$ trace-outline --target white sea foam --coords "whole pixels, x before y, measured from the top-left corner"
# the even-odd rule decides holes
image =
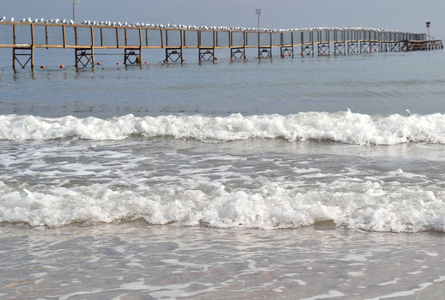
[[[322,220],[332,220],[338,226],[376,231],[412,232],[428,230],[445,231],[445,194],[439,192],[435,195],[412,188],[382,187],[369,182],[349,184],[349,192],[341,192],[340,182],[334,182],[323,189],[308,190],[301,192],[298,188],[282,187],[278,184],[265,186],[257,191],[249,190],[225,191],[224,187],[207,192],[183,188],[151,188],[144,191],[114,190],[98,184],[90,186],[66,188],[61,187],[40,191],[36,188],[11,187],[0,182],[0,222],[17,223],[27,223],[33,226],[43,226],[56,227],[75,223],[88,224],[120,222],[144,218],[149,224],[166,224],[175,223],[186,226],[203,225],[221,228],[239,227],[244,228],[295,228],[312,225]]]
[[[97,140],[121,140],[133,135],[139,135],[149,137],[167,137],[193,139],[210,142],[228,141],[258,138],[282,138],[289,141],[304,140],[327,140],[350,144],[365,145],[391,145],[410,142],[445,143],[445,114],[419,115],[376,115],[372,116],[348,111],[339,113],[308,112],[289,115],[265,115],[243,116],[239,114],[235,114],[225,117],[211,117],[198,115],[186,116],[173,115],[154,117],[137,117],[130,115],[108,119],[102,119],[91,117],[82,119],[70,116],[59,118],[44,118],[32,116],[4,115],[0,117],[0,140],[45,140],[71,138]]]

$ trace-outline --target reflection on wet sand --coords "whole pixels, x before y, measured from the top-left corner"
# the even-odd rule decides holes
[[[343,229],[333,229],[330,222],[320,222],[312,227],[286,230],[222,229],[200,227],[148,226],[143,221],[116,225],[102,225],[91,227],[70,226],[59,229],[25,228],[9,225],[1,227],[0,253],[9,253],[0,257],[0,268],[9,275],[3,276],[0,282],[0,297],[34,298],[57,297],[61,299],[165,299],[187,297],[198,299],[221,299],[241,297],[251,299],[269,298],[318,299],[337,297],[380,299],[397,296],[438,295],[445,290],[444,257],[442,246],[445,239],[445,234],[431,232],[411,234],[377,233]]]

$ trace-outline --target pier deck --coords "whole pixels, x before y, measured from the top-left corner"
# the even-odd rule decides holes
[[[216,61],[215,50],[220,49],[230,49],[230,59],[247,59],[246,49],[254,48],[258,49],[257,58],[271,58],[275,48],[279,49],[279,54],[283,57],[305,56],[342,55],[377,52],[426,50],[443,49],[442,40],[426,40],[426,34],[421,34],[377,29],[355,28],[322,28],[281,30],[230,28],[212,28],[176,26],[169,27],[149,25],[132,25],[124,26],[64,24],[29,22],[4,22],[0,23],[0,48],[12,48],[13,69],[17,64],[24,68],[29,64],[34,68],[34,49],[39,48],[48,48],[71,49],[75,51],[75,65],[79,68],[95,65],[94,50],[105,49],[124,49],[123,64],[140,64],[142,60],[142,49],[162,49],[165,53],[165,63],[174,62],[183,62],[183,49],[198,49],[198,61],[209,60]]]

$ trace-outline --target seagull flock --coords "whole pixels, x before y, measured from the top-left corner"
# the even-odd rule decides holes
[[[128,27],[159,29],[172,29],[195,30],[202,30],[235,31],[271,32],[292,32],[299,31],[297,32],[306,31],[343,31],[347,30],[356,31],[367,31],[382,32],[401,33],[402,31],[383,29],[356,27],[348,27],[344,28],[334,27],[324,27],[304,28],[282,29],[254,28],[238,27],[215,26],[207,27],[209,26],[181,25],[170,24],[164,25],[160,24],[140,23],[117,22],[105,21],[90,21],[84,20],[81,25],[100,26]],[[75,24],[73,20],[62,19],[50,19],[46,20],[43,18],[39,19],[25,18],[20,21],[21,23],[52,24]],[[8,20],[3,16],[0,20],[0,22],[14,22],[14,16]]]
[[[53,19],[45,20],[44,18],[38,19],[37,18],[33,20],[32,18],[24,18],[19,22],[24,23],[29,23],[48,24],[74,24],[74,21],[72,20],[62,19],[64,20],[57,19]],[[7,21],[6,16],[2,16],[4,17],[0,18],[0,22],[14,22],[14,17],[13,17],[8,20]]]

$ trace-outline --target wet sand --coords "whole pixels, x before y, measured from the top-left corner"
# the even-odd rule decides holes
[[[402,296],[406,299],[438,299],[445,291],[445,252],[443,248],[445,234],[432,232],[416,233],[380,233],[336,228],[327,222],[306,228],[284,230],[218,229],[202,227],[148,226],[144,221],[117,225],[99,225],[88,227],[70,226],[57,229],[36,228],[14,225],[1,226],[0,261],[0,298],[5,299],[167,299],[183,298],[204,299],[326,299],[330,298],[349,299],[388,299]]]

